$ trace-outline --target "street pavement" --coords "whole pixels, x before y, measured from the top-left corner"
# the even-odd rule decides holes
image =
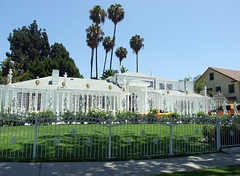
[[[0,175],[7,176],[69,176],[119,176],[123,175],[140,176],[144,176],[154,174],[172,173],[173,172],[189,171],[197,169],[205,169],[209,168],[226,166],[231,165],[240,165],[240,152],[229,152],[227,153],[220,153],[206,154],[194,156],[181,157],[161,159],[142,160],[120,161],[96,162],[30,162],[0,162]]]

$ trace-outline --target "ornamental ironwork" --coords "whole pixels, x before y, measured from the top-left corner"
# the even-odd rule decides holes
[[[88,139],[86,142],[87,146],[91,146],[93,142],[91,141],[93,140]]]
[[[55,139],[53,142],[55,146],[58,146],[60,142],[58,139]]]

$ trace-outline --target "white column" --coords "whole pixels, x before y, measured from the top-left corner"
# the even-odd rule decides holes
[[[149,111],[148,110],[148,105],[147,107],[148,103],[147,90],[147,88],[145,88],[145,95],[144,99],[146,100],[144,102],[145,112]]]

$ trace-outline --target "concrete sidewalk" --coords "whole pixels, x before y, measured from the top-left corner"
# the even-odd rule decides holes
[[[235,165],[240,164],[240,153],[232,153],[228,154],[224,153],[217,153],[213,154],[208,154],[196,156],[183,157],[166,159],[139,160],[133,161],[120,161],[98,162],[40,162],[36,163],[6,162],[0,162],[0,175],[9,176],[41,176],[54,175],[58,176],[62,175],[67,176],[75,176],[79,175],[88,176],[110,176],[127,175],[136,176],[167,173],[185,171],[189,171],[197,169],[204,169],[208,168],[225,166],[230,165]]]

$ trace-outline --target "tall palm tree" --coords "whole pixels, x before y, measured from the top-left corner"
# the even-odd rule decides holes
[[[91,56],[91,62],[90,60],[91,66],[91,73],[90,78],[92,78],[93,63],[94,51],[94,50],[96,46],[96,37],[95,39],[96,35],[95,34],[97,29],[96,25],[91,25],[93,26],[89,26],[86,30],[87,34],[86,38],[87,36],[86,41],[88,46],[92,49]]]
[[[115,5],[111,5],[108,9],[107,12],[108,10],[108,18],[114,23],[114,27],[113,40],[115,44],[116,27],[117,23],[124,19],[125,12],[124,11],[124,10],[120,4],[115,3]],[[113,53],[113,49],[112,47],[111,53],[110,66],[110,70],[112,67],[112,61]]]
[[[98,72],[97,55],[97,50],[99,42],[101,42],[103,40],[102,35],[104,35],[103,31],[101,30],[99,25],[100,23],[104,23],[105,22],[105,18],[107,15],[106,11],[105,11],[100,7],[102,6],[97,5],[93,7],[94,8],[89,10],[90,14],[89,18],[95,23],[97,28],[96,37],[95,36],[96,40],[96,48],[95,46],[96,50],[96,79],[98,79]]]
[[[92,74],[93,66],[94,49],[97,48],[98,44],[103,40],[103,37],[104,33],[103,33],[101,28],[97,29],[97,26],[93,24],[91,25],[93,26],[89,26],[86,30],[87,33],[87,37],[86,41],[88,46],[92,49],[91,58],[91,74],[90,78],[93,78]],[[98,32],[98,36],[96,36],[97,30]],[[96,68],[97,66],[97,60],[96,62]],[[96,79],[97,77],[97,72],[96,73]],[[97,71],[97,69],[95,70]]]
[[[100,27],[99,26],[98,30],[97,34],[98,33],[96,37],[96,48],[95,46],[96,52],[96,79],[98,79],[98,71],[97,56],[97,52],[98,44],[103,41],[103,39],[104,33]]]
[[[104,65],[103,70],[103,74],[106,67],[107,55],[108,53],[114,46],[115,45],[113,40],[112,40],[110,36],[108,36],[104,38],[103,43],[104,48],[106,52],[105,57]]]
[[[128,51],[127,52],[126,48],[120,47],[118,48],[117,49],[115,53],[116,55],[119,59],[119,69],[121,67],[121,63],[123,59],[127,57]]]
[[[136,71],[138,74],[138,52],[144,47],[143,40],[144,42],[144,38],[141,38],[140,35],[137,35],[133,36],[130,40],[130,46],[136,54]]]

